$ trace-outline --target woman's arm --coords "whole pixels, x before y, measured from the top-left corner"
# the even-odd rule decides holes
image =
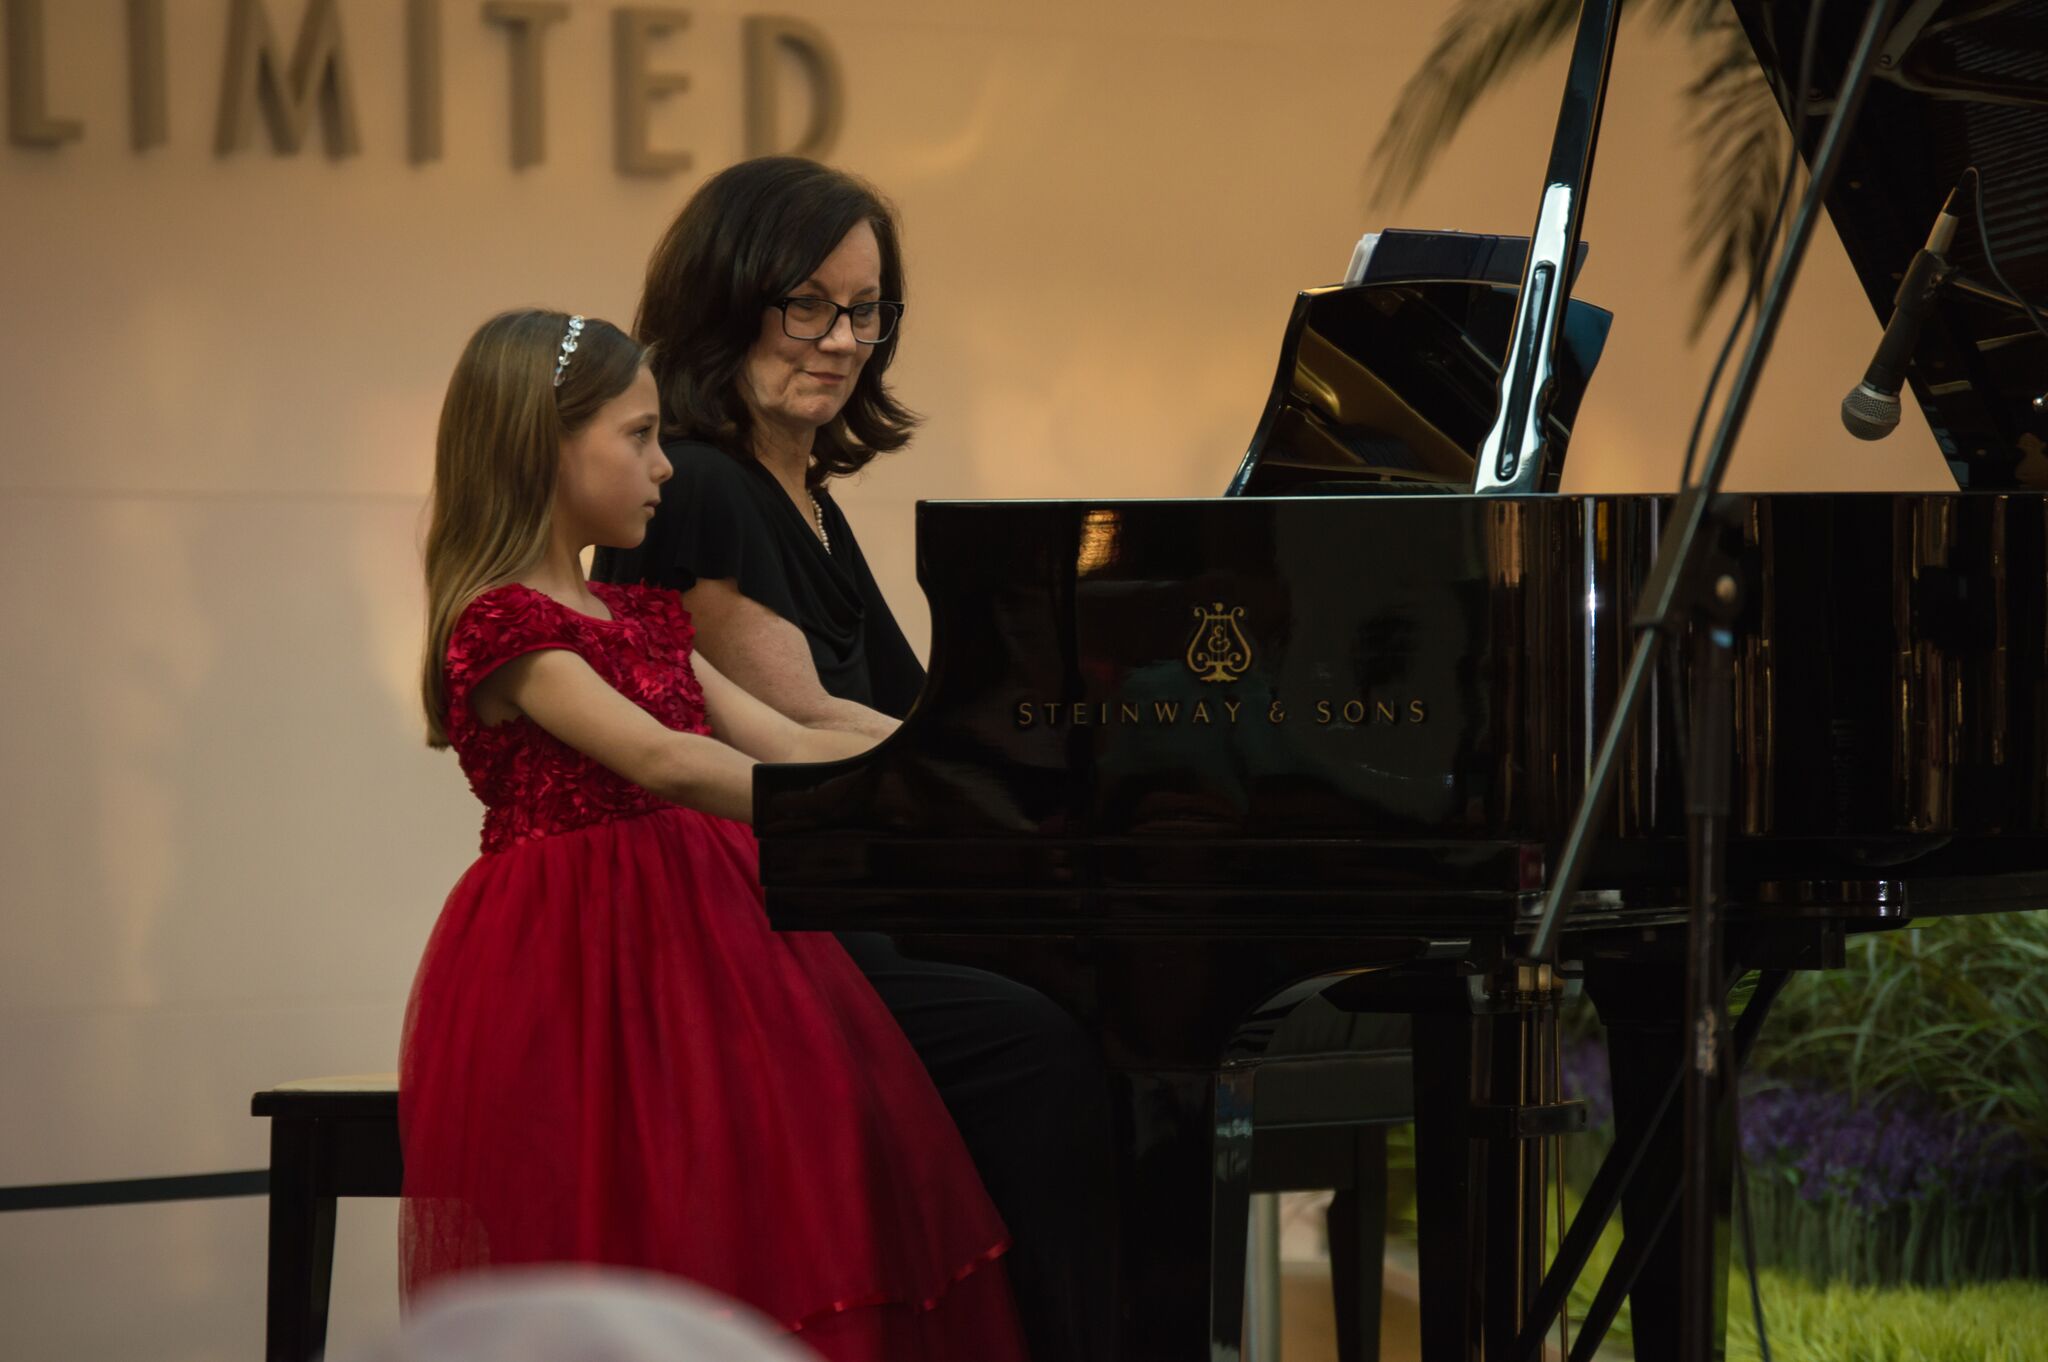
[[[751,822],[753,758],[714,738],[672,730],[616,690],[573,651],[552,649],[529,653],[504,664],[478,685],[470,701],[481,718],[510,709],[526,715],[557,739],[620,776],[671,802],[734,820]]]
[[[693,665],[703,690],[708,720],[716,737],[760,762],[822,762],[844,759],[869,750],[876,741],[872,736],[801,725],[752,696],[722,673],[706,658],[698,654]]]
[[[879,740],[894,732],[900,721],[864,705],[832,696],[822,686],[806,638],[797,626],[765,606],[741,593],[731,579],[700,579],[681,596],[695,623],[698,659],[710,659],[738,689],[796,723],[811,729],[829,729]]]

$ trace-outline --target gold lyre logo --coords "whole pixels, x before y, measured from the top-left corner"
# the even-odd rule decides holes
[[[1239,680],[1251,666],[1252,647],[1239,625],[1244,612],[1242,607],[1226,608],[1220,601],[1207,607],[1197,606],[1193,609],[1199,623],[1188,644],[1185,659],[1188,666],[1201,681],[1227,683]]]

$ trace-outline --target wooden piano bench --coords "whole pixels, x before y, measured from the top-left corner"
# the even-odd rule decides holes
[[[1412,1120],[1409,1052],[1391,1049],[1377,1052],[1277,1055],[1262,1064],[1254,1088],[1253,1191],[1336,1190],[1329,1219],[1331,1263],[1341,1362],[1368,1362],[1377,1355],[1386,1204],[1385,1127]],[[395,1075],[300,1080],[253,1094],[252,1114],[271,1120],[265,1362],[313,1362],[324,1354],[338,1197],[398,1197],[403,1177]]]
[[[1339,1362],[1370,1362],[1378,1356],[1387,1210],[1386,1128],[1413,1120],[1411,1057],[1406,1047],[1381,1051],[1274,1056],[1260,1064],[1254,1086],[1251,1185],[1254,1194],[1335,1189],[1327,1220]],[[1253,1274],[1278,1274],[1277,1220],[1253,1263]],[[1268,1313],[1277,1307],[1277,1281],[1269,1288]]]
[[[265,1362],[312,1362],[324,1353],[333,1256],[337,1197],[398,1197],[402,1186],[402,1162],[397,1120],[397,1082],[395,1074],[297,1081],[253,1094],[252,1114],[271,1120]]]

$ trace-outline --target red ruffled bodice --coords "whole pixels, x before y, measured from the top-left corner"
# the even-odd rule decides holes
[[[502,664],[529,652],[559,648],[577,652],[612,686],[673,730],[708,734],[702,690],[690,663],[694,628],[677,595],[662,588],[592,583],[591,588],[614,614],[610,621],[584,615],[524,585],[508,584],[480,595],[458,620],[447,649],[447,733],[473,791],[486,808],[481,841],[483,852],[499,851],[515,843],[668,807],[667,803],[564,744],[523,716],[489,727],[479,724],[469,702],[474,686]]]

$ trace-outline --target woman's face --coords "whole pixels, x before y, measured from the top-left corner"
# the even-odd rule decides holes
[[[762,313],[759,334],[747,353],[739,378],[743,398],[758,422],[806,437],[835,418],[843,408],[872,349],[855,341],[850,318],[840,315],[830,333],[818,340],[796,340],[785,334],[781,309],[766,306]],[[791,290],[789,296],[816,297],[844,305],[881,298],[881,250],[871,225],[864,220],[849,231],[809,279]]]
[[[556,516],[567,524],[579,542],[622,548],[636,547],[644,538],[663,485],[672,475],[673,469],[660,447],[658,435],[658,393],[651,372],[643,367],[627,390],[603,405],[586,425],[563,441],[556,491]]]

